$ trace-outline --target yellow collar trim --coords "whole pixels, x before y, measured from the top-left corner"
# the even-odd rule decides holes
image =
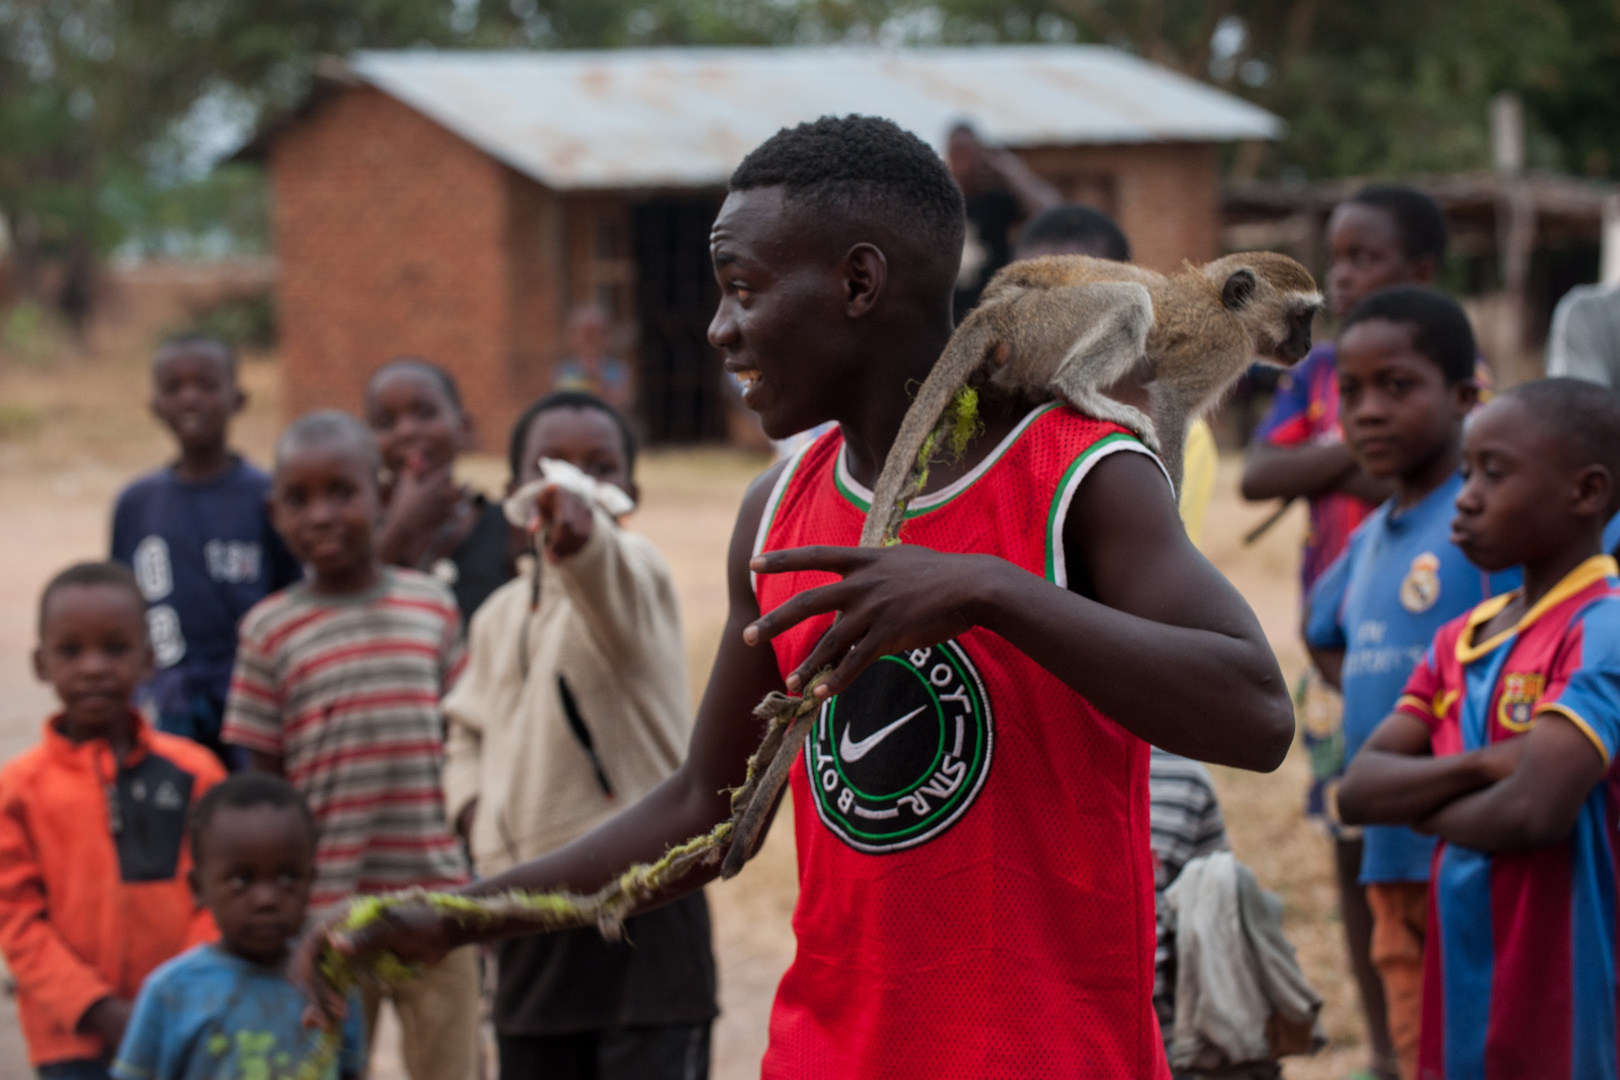
[[[1477,645],[1472,643],[1478,629],[1497,615],[1514,598],[1522,592],[1522,588],[1489,599],[1471,611],[1456,644],[1456,657],[1461,664],[1468,664],[1493,651],[1508,639],[1523,632],[1553,607],[1606,577],[1620,576],[1620,566],[1612,556],[1605,554],[1591,557],[1572,570],[1511,628],[1501,631],[1490,639]]]

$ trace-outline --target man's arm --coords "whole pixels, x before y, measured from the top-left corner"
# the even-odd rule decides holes
[[[842,574],[842,581],[800,593],[749,627],[748,639],[759,645],[809,617],[838,609],[844,615],[787,680],[791,690],[803,685],[823,666],[837,665],[817,691],[824,696],[839,693],[878,657],[938,643],[980,625],[998,634],[1133,733],[1157,746],[1195,759],[1266,771],[1278,767],[1291,741],[1295,722],[1282,674],[1252,612],[1236,591],[1187,539],[1160,468],[1145,455],[1119,452],[1099,462],[1077,491],[1064,526],[1065,561],[1093,595],[1063,589],[994,555],[948,554],[905,544],[881,550],[817,547],[767,553],[753,564],[762,573],[815,569]]]
[[[1339,817],[1347,824],[1415,825],[1461,797],[1497,782],[1513,772],[1520,752],[1519,739],[1509,740],[1479,750],[1435,758],[1431,752],[1431,730],[1425,722],[1408,712],[1395,712],[1381,722],[1350,764],[1338,788]]]
[[[1557,844],[1569,835],[1592,788],[1601,780],[1609,765],[1593,740],[1562,713],[1542,712],[1529,733],[1507,741],[1524,744],[1515,768],[1503,780],[1449,803],[1419,824],[1422,830],[1437,833],[1451,843],[1481,851],[1529,851]]]

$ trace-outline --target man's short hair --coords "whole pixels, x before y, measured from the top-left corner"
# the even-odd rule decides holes
[[[50,580],[41,593],[38,610],[39,631],[43,636],[46,613],[50,601],[57,592],[67,588],[109,587],[125,591],[134,599],[137,610],[144,613],[146,601],[135,577],[128,567],[112,561],[95,561],[75,564],[61,571]],[[145,631],[145,617],[141,620],[143,634]]]
[[[1607,513],[1612,514],[1620,507],[1620,395],[1599,384],[1567,377],[1553,377],[1520,384],[1501,395],[1515,399],[1531,416],[1541,431],[1558,449],[1570,466],[1579,468],[1595,463],[1606,468],[1615,487]]]
[[[328,409],[310,413],[297,419],[285,429],[277,441],[274,456],[274,464],[278,469],[290,454],[316,446],[339,444],[349,444],[373,471],[381,469],[381,456],[375,438],[369,428],[353,416],[340,410]]]
[[[457,412],[464,412],[464,406],[458,384],[452,374],[440,364],[424,358],[407,356],[396,358],[385,363],[375,370],[368,380],[365,393],[368,403],[376,386],[384,377],[397,371],[409,371],[422,375],[438,385],[441,391]]]
[[[816,210],[873,217],[890,223],[898,233],[924,237],[930,245],[954,255],[961,250],[966,225],[963,197],[942,158],[926,142],[887,119],[857,115],[827,117],[780,130],[748,154],[733,173],[728,186],[733,191],[782,186],[786,199]]]
[[[204,838],[221,809],[249,809],[261,807],[295,810],[305,831],[311,858],[315,851],[317,831],[313,816],[304,798],[285,779],[266,772],[252,770],[231,775],[205,792],[191,812],[190,837],[193,863],[200,866]]]
[[[627,477],[633,478],[638,442],[630,424],[622,412],[595,394],[576,390],[561,390],[548,395],[531,404],[519,417],[512,428],[509,444],[509,463],[513,480],[517,479],[522,471],[525,446],[534,422],[546,412],[558,409],[592,409],[606,414],[616,427],[622,438]]]
[[[1082,249],[1099,257],[1121,262],[1130,262],[1131,250],[1125,234],[1110,216],[1097,209],[1079,204],[1066,204],[1047,209],[1029,221],[1020,232],[1016,247],[1019,251],[1040,248]]]
[[[1384,210],[1395,220],[1405,258],[1410,261],[1427,256],[1439,267],[1444,261],[1448,245],[1448,229],[1443,211],[1432,197],[1416,189],[1401,185],[1371,185],[1362,189],[1348,201]]]
[[[1346,318],[1340,332],[1341,336],[1357,323],[1380,320],[1411,326],[1414,349],[1439,367],[1448,385],[1474,378],[1476,373],[1477,349],[1472,329],[1465,312],[1455,300],[1433,289],[1416,286],[1394,286],[1373,292],[1356,305]]]
[[[154,370],[173,352],[191,349],[207,349],[219,354],[232,380],[236,380],[238,369],[238,358],[235,348],[223,339],[207,334],[191,332],[174,335],[164,339],[153,353],[152,366]]]

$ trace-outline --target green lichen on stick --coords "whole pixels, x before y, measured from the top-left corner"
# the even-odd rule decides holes
[[[937,452],[942,446],[946,448],[951,461],[960,460],[970,442],[982,429],[979,414],[980,399],[978,391],[968,386],[962,386],[955,394],[935,427],[924,440],[919,450],[915,464],[894,505],[885,509],[873,508],[873,512],[883,512],[888,523],[881,540],[881,547],[893,546],[900,543],[899,532],[910,504],[927,485],[931,465],[937,458]]]

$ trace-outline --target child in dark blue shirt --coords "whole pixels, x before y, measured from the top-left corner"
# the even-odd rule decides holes
[[[366,1062],[358,997],[354,997],[335,1044],[324,1044],[325,1034],[302,1024],[305,1001],[283,973],[291,943],[302,929],[314,879],[315,823],[301,796],[283,779],[262,772],[247,772],[218,783],[197,803],[191,827],[193,889],[220,929],[220,942],[198,946],[157,968],[142,986],[110,1073],[117,1080],[214,1080],[218,1078],[307,1077],[311,1080],[352,1080],[363,1074]]]
[[[1394,707],[1411,673],[1441,626],[1493,595],[1518,586],[1518,570],[1490,576],[1472,565],[1450,538],[1454,504],[1464,482],[1459,469],[1464,420],[1477,401],[1474,340],[1465,314],[1455,301],[1428,289],[1404,285],[1373,293],[1350,312],[1338,339],[1337,380],[1345,437],[1360,469],[1374,479],[1394,482],[1397,493],[1362,522],[1340,557],[1315,581],[1306,613],[1306,641],[1323,675],[1343,691],[1345,756],[1349,760]],[[1415,1075],[1429,868],[1435,840],[1402,825],[1365,827],[1359,879],[1374,917],[1370,956],[1382,979],[1390,1032],[1404,1079]]]
[[[267,508],[270,479],[229,449],[228,423],[246,402],[237,382],[236,357],[227,344],[210,338],[189,336],[168,340],[154,355],[152,412],[175,436],[180,452],[177,462],[137,480],[119,496],[114,514],[110,556],[132,568],[148,603],[147,620],[157,669],[142,695],[160,730],[196,740],[226,759],[218,736],[235,655],[238,621],[257,601],[303,576],[299,567],[270,526]]]

